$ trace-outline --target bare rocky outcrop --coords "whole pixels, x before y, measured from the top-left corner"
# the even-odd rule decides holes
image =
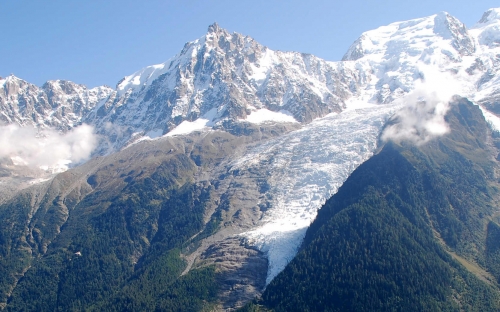
[[[222,302],[221,306],[223,310],[235,309],[242,306],[257,296],[261,294],[265,286],[267,270],[267,259],[263,253],[257,250],[245,245],[242,238],[234,237],[229,237],[213,244],[200,256],[199,261],[206,264],[215,263],[220,271],[218,275],[219,285],[219,298]]]

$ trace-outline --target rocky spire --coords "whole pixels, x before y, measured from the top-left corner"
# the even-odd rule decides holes
[[[212,23],[214,24],[209,25],[208,29],[208,33],[217,33],[221,31],[222,29],[218,24],[217,22]]]

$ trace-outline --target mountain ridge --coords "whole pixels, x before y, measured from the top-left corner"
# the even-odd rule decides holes
[[[426,64],[438,67],[440,71],[453,71],[463,90],[461,95],[472,97],[487,108],[495,106],[489,99],[496,99],[493,85],[498,79],[498,67],[494,52],[497,47],[494,34],[498,27],[497,9],[491,9],[485,13],[478,23],[469,30],[456,18],[445,12],[427,17],[396,23],[363,33],[353,44],[340,62],[324,61],[312,55],[290,52],[273,51],[261,45],[250,37],[228,32],[215,23],[209,26],[206,35],[197,40],[186,43],[180,53],[163,63],[146,67],[118,81],[115,91],[101,86],[96,99],[92,99],[85,104],[77,103],[68,109],[66,104],[57,102],[65,95],[53,83],[47,82],[55,99],[38,100],[39,112],[31,123],[36,126],[50,126],[65,131],[81,123],[91,124],[102,138],[95,155],[115,151],[141,138],[154,138],[166,134],[182,123],[205,119],[197,129],[226,128],[262,109],[291,115],[299,122],[306,123],[330,113],[343,111],[350,99],[375,103],[388,103],[402,97],[413,89],[415,83],[425,75],[420,67]],[[20,118],[15,106],[4,105],[4,121],[25,123],[27,116]],[[43,108],[49,104],[63,112],[49,118]],[[61,120],[61,114],[77,114]]]

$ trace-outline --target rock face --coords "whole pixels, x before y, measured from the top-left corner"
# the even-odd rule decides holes
[[[253,112],[264,108],[275,112],[284,111],[290,114],[299,122],[307,122],[332,112],[340,112],[345,106],[345,100],[357,92],[357,87],[363,83],[363,78],[358,71],[342,64],[327,62],[311,55],[292,52],[273,51],[261,45],[251,38],[235,33],[231,34],[214,23],[209,28],[207,34],[200,39],[187,43],[179,54],[164,63],[147,67],[120,81],[116,90],[106,102],[97,107],[86,119],[88,123],[97,125],[99,132],[113,138],[111,143],[119,148],[134,136],[149,136],[165,134],[184,121],[193,121],[199,118],[205,118],[213,127],[225,128],[229,123],[244,119]],[[113,124],[113,129],[106,129],[105,124]]]
[[[40,88],[12,75],[4,79],[0,79],[0,121],[4,124],[16,123],[23,126],[30,125],[41,129],[49,127],[62,131],[66,131],[78,125],[82,122],[82,118],[88,113],[101,101],[107,98],[113,90],[105,86],[89,89],[83,85],[79,85],[69,81],[56,80],[47,82]]]
[[[216,263],[222,274],[218,275],[219,293],[219,297],[221,301],[221,307],[225,310],[241,306],[250,301],[260,294],[264,289],[266,285],[266,279],[263,273],[267,271],[268,262],[265,256],[261,251],[245,246],[244,242],[236,237],[232,237],[217,242],[212,245],[201,255],[198,261],[209,264]]]

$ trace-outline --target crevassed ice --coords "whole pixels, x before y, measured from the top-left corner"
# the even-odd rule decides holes
[[[388,105],[374,105],[345,111],[339,114],[331,114],[315,121],[301,129],[257,147],[233,164],[233,168],[244,170],[253,167],[268,166],[272,175],[269,180],[270,187],[269,191],[271,208],[266,211],[259,226],[254,230],[242,234],[248,242],[267,254],[269,264],[266,283],[268,284],[286,265],[295,255],[308,227],[315,217],[318,210],[348,177],[353,170],[372,155],[376,147],[378,136],[385,122],[399,106],[398,103]]]

